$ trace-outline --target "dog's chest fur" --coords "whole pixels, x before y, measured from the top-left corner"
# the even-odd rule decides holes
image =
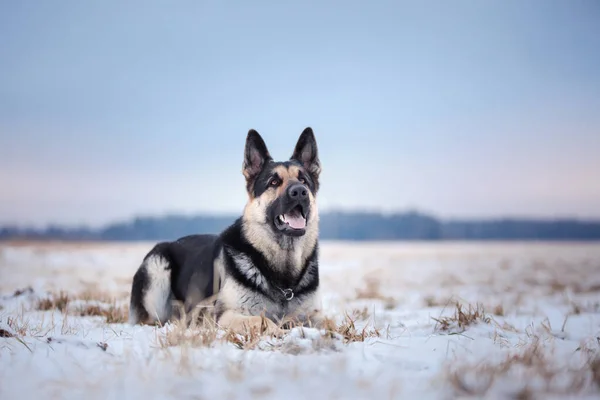
[[[292,264],[296,261],[292,255],[286,264],[274,266],[266,264],[266,260],[256,254],[251,255],[226,246],[223,252],[225,267],[225,278],[220,297],[226,309],[232,308],[246,315],[264,315],[269,318],[277,320],[286,316],[295,315],[301,319],[307,305],[312,302],[306,300],[315,294],[318,283],[318,268],[316,260],[316,250],[313,257],[309,257],[299,269]]]

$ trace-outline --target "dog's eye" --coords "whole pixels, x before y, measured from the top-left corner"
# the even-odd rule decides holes
[[[275,178],[270,181],[269,185],[274,187],[279,185],[279,180]]]

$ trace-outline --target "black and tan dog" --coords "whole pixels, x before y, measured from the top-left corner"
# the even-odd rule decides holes
[[[318,211],[316,200],[321,169],[315,138],[311,128],[306,128],[300,136],[290,161],[274,162],[261,136],[254,130],[249,130],[245,147],[243,169],[249,198],[242,216],[219,235],[190,235],[171,242],[159,243],[147,254],[133,279],[130,307],[130,323],[164,323],[174,316],[173,302],[180,302],[187,313],[210,299],[214,307],[214,316],[219,326],[239,332],[246,329],[256,327],[268,333],[280,333],[279,326],[287,320],[306,325],[318,326],[322,320],[319,294],[318,247]]]

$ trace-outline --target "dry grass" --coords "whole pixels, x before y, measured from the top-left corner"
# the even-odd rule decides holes
[[[129,292],[125,295],[117,295],[114,293],[108,293],[108,292],[91,289],[87,289],[77,294],[76,298],[83,301],[97,301],[106,303],[110,303],[116,299],[121,300],[128,298]]]
[[[258,348],[258,346],[267,333],[269,327],[267,318],[263,315],[261,315],[261,322],[260,327],[254,326],[246,326],[243,332],[238,332],[228,329],[222,339],[232,344],[242,350],[250,350]],[[291,320],[286,322],[282,321],[278,326],[281,330],[281,332],[285,332],[287,329],[291,329],[297,325],[296,321]],[[286,329],[281,328],[285,324]]]
[[[379,279],[369,277],[365,279],[365,288],[360,288],[356,289],[356,299],[379,300],[383,301],[385,309],[392,309],[396,307],[396,302],[394,298],[389,296],[385,296],[381,291],[381,283]]]
[[[180,317],[170,325],[164,336],[158,338],[160,346],[164,348],[175,346],[196,347],[209,347],[218,341],[231,343],[240,350],[250,350],[255,349],[264,337],[265,330],[267,326],[266,321],[262,329],[253,329],[248,327],[244,332],[235,332],[230,329],[223,331],[209,314],[203,313],[197,308],[189,317],[184,310],[180,310]]]
[[[423,297],[423,300],[426,306],[432,308],[430,307],[434,307],[438,305],[438,301],[436,297],[431,295],[430,295]]]
[[[500,316],[505,316],[505,311],[503,305],[499,304],[492,308],[493,312],[492,310],[493,315]]]
[[[27,335],[28,331],[30,331],[29,323],[22,318],[8,317],[7,321],[7,325],[14,331],[17,336],[21,336],[22,337]]]
[[[128,308],[124,305],[121,306],[117,305],[116,301],[112,301],[114,302],[104,307],[97,305],[87,305],[79,307],[76,312],[78,316],[100,316],[106,318],[106,323],[111,324],[120,323],[124,323],[128,321]]]
[[[11,331],[7,332],[11,334],[18,340],[23,337],[38,338],[46,337],[49,333],[55,331],[56,327],[60,327],[60,334],[69,334],[74,333],[74,327],[70,325],[69,320],[66,316],[68,314],[64,314],[65,317],[60,319],[60,324],[59,326],[52,315],[49,321],[44,318],[40,319],[34,318],[30,318],[24,309],[22,311],[11,316],[8,316],[6,322]]]
[[[467,327],[479,323],[489,324],[491,322],[491,318],[486,315],[482,305],[478,304],[474,307],[470,304],[464,310],[464,306],[460,303],[456,301],[454,314],[450,316],[446,316],[438,318],[431,318],[437,322],[434,328],[435,332],[443,332],[460,333],[465,331]]]
[[[15,336],[12,333],[4,329],[0,329],[0,337],[3,338],[9,338]]]
[[[575,315],[579,315],[583,313],[596,313],[600,312],[600,302],[577,302],[572,300],[568,302],[570,303],[571,310],[570,314]]]
[[[332,319],[326,319],[324,323],[324,328],[326,332],[326,337],[334,338],[336,334],[341,335],[344,343],[363,342],[368,338],[377,337],[381,337],[381,332],[375,328],[369,328],[367,324],[361,329],[356,328],[355,320],[347,314],[346,314],[343,322],[339,326]]]
[[[90,316],[100,316],[105,318],[107,323],[111,324],[116,323],[125,323],[128,319],[128,307],[125,305],[119,305],[116,299],[112,298],[106,294],[100,292],[96,293],[87,291],[76,295],[70,295],[63,291],[56,294],[51,294],[49,297],[38,300],[35,306],[36,309],[42,311],[59,310],[60,312],[83,317]],[[84,304],[74,307],[70,307],[74,301],[90,302],[94,302],[97,304]]]
[[[273,350],[277,349],[290,354],[300,354],[303,350],[294,345],[293,341],[286,343],[281,342],[267,343],[262,340],[266,338],[264,330],[249,328],[242,332],[236,332],[232,330],[221,330],[212,318],[204,317],[205,318],[188,317],[183,314],[179,319],[172,322],[164,334],[158,337],[159,344],[163,349],[174,346],[195,347],[209,347],[218,342],[230,343],[240,350],[252,350],[256,349],[267,350]],[[362,328],[357,328],[354,318],[347,314],[343,322],[339,325],[330,319],[325,319],[320,339],[313,338],[313,350],[335,349],[335,341],[346,343],[363,342],[369,338],[381,336],[380,330],[366,325]],[[286,327],[290,330],[299,327],[303,335],[305,327],[291,323]]]
[[[592,380],[598,389],[600,389],[600,354],[595,354],[594,356],[590,358],[589,362],[589,366],[592,376]]]
[[[69,303],[70,299],[68,293],[62,291],[57,294],[53,294],[48,298],[42,299],[37,302],[36,309],[42,311],[47,311],[57,309],[61,312],[65,312]]]
[[[179,318],[171,322],[170,326],[164,335],[158,337],[158,342],[162,348],[166,348],[174,346],[194,347],[209,347],[217,340],[219,329],[214,320],[201,313],[203,311],[198,308],[188,315],[186,314],[184,309],[180,306],[179,311]]]
[[[540,337],[534,336],[532,342],[516,350],[512,350],[504,359],[497,363],[486,361],[481,363],[464,365],[457,367],[453,366],[448,369],[446,375],[447,379],[457,396],[471,396],[480,398],[492,393],[498,393],[495,388],[507,393],[506,398],[517,398],[521,399],[540,398],[539,396],[557,395],[562,396],[577,394],[600,388],[600,355],[596,352],[591,355],[583,355],[583,360],[578,367],[561,366],[545,351]]]
[[[583,285],[576,285],[574,289],[575,293],[591,293],[600,292],[600,283],[595,283],[597,284]]]
[[[369,310],[366,306],[361,309],[354,309],[351,311],[352,319],[357,320],[368,320],[370,316],[370,314]]]
[[[430,308],[433,307],[447,306],[451,301],[451,299],[443,299],[432,295],[428,295],[423,298],[423,300],[426,306]]]
[[[199,308],[191,315],[186,315],[183,310],[179,309],[179,319],[172,321],[165,334],[158,337],[159,345],[164,348],[175,346],[200,347],[210,346],[219,339],[232,344],[240,349],[246,350],[255,349],[262,340],[264,332],[255,330],[239,333],[231,331],[220,331],[218,325]],[[41,311],[58,310],[66,315],[73,315],[81,317],[97,316],[104,317],[107,324],[118,323],[125,323],[128,319],[128,308],[124,305],[119,305],[117,300],[104,293],[88,291],[74,295],[62,291],[39,300],[36,304],[36,309]],[[362,342],[369,338],[382,336],[379,330],[366,324],[363,328],[357,328],[356,321],[364,321],[368,319],[370,314],[367,306],[360,309],[353,309],[350,314],[346,314],[342,323],[338,325],[332,320],[326,320],[324,325],[325,333],[324,338],[340,339],[345,343]],[[377,290],[378,284],[370,283],[369,292],[362,292],[363,298],[384,298]],[[288,329],[298,326],[292,323]],[[86,305],[85,302],[94,302]],[[83,303],[75,305],[74,302]]]
[[[30,287],[26,287],[26,288],[14,290],[16,291],[13,293],[13,297],[17,297],[25,294],[29,294],[33,293],[33,289]]]
[[[237,333],[231,330],[228,330],[224,337],[224,340],[232,344],[239,349],[244,350],[251,350],[256,349],[262,339],[261,334],[256,330],[247,330],[242,333]]]

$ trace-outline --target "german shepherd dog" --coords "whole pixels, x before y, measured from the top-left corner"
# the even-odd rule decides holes
[[[319,218],[316,200],[321,169],[315,137],[310,126],[302,132],[289,161],[275,162],[258,132],[250,129],[246,140],[242,173],[245,177],[248,200],[242,216],[219,235],[190,235],[171,242],[158,243],[145,257],[133,278],[130,306],[130,323],[163,324],[177,315],[175,304],[189,315],[192,310],[204,304],[210,304],[214,319],[220,327],[238,332],[257,328],[261,333],[282,334],[281,327],[287,323],[318,326],[323,322],[319,293],[318,248],[318,226]]]

